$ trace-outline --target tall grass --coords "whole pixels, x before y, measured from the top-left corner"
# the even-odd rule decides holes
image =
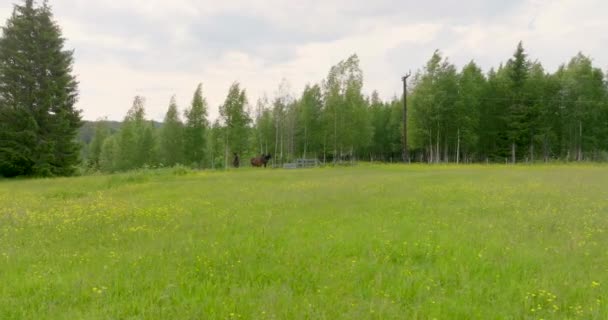
[[[359,166],[351,168],[328,168],[308,170],[247,170],[223,172],[194,172],[178,169],[133,172],[119,175],[50,180],[8,181],[0,182],[0,319],[604,319],[608,318],[608,166],[566,166]]]

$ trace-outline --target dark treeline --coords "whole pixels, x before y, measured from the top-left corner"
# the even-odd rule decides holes
[[[261,154],[272,154],[274,163],[283,163],[298,158],[316,158],[328,164],[351,159],[391,162],[402,161],[403,101],[401,96],[384,102],[376,91],[367,97],[363,92],[364,77],[356,54],[336,64],[318,84],[308,84],[298,96],[292,96],[285,81],[280,84],[276,96],[249,102],[245,89],[235,82],[219,108],[220,117],[211,123],[202,84],[197,87],[189,105],[182,109],[171,98],[162,126],[146,119],[144,97],[136,97],[120,126],[106,121],[97,121],[92,138],[84,143],[80,160],[76,135],[81,116],[73,107],[77,97],[76,82],[71,74],[72,53],[64,50],[60,30],[54,22],[48,6],[35,7],[32,1],[25,1],[24,5],[16,6],[0,40],[0,175],[68,175],[74,173],[78,163],[89,169],[110,172],[145,167],[185,165],[200,168],[222,168],[230,165],[233,153],[244,159]],[[589,57],[579,54],[552,73],[546,72],[540,62],[529,59],[521,42],[510,59],[485,73],[474,61],[459,69],[437,51],[411,81],[408,94],[408,137],[411,161],[433,163],[576,161],[608,161],[608,88],[605,75]]]
[[[437,51],[422,71],[416,75],[412,97],[411,121],[408,129],[417,160],[432,162],[470,162],[475,161],[508,162],[561,160],[566,161],[593,161],[608,160],[608,93],[605,76],[601,69],[594,67],[590,58],[579,54],[552,74],[546,72],[540,62],[529,60],[521,43],[510,60],[485,74],[473,61],[459,71]]]

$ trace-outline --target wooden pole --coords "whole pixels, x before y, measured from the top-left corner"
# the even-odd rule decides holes
[[[402,155],[404,163],[409,163],[410,159],[408,146],[407,131],[407,80],[412,75],[410,71],[407,75],[402,78],[404,88],[403,91],[404,108],[403,111],[403,134],[402,132],[403,146]]]

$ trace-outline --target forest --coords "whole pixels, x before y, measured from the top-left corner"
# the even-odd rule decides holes
[[[81,171],[115,172],[145,167],[166,167],[180,164],[195,168],[226,168],[235,153],[245,159],[260,154],[272,153],[274,162],[280,164],[296,158],[315,158],[330,164],[349,159],[363,161],[402,162],[404,104],[402,96],[384,102],[377,91],[364,90],[364,74],[358,56],[354,54],[330,68],[326,78],[308,85],[296,97],[287,90],[287,79],[280,83],[276,96],[249,101],[246,89],[236,82],[230,87],[216,119],[210,119],[203,83],[197,86],[189,106],[180,106],[169,96],[166,117],[160,125],[146,117],[145,97],[136,96],[120,125],[103,120],[97,121],[91,137],[85,141],[77,138],[82,123],[81,112],[75,107],[78,96],[78,84],[73,71],[73,52],[64,48],[65,40],[46,3],[37,7],[29,0],[18,6],[4,28],[0,45],[0,176],[65,176]],[[462,68],[456,66],[438,49],[412,77],[407,91],[407,138],[410,157],[405,162],[440,163],[525,163],[559,161],[608,161],[608,88],[606,76],[600,67],[594,65],[592,58],[580,53],[553,72],[545,70],[541,62],[530,58],[520,41],[511,57],[497,67],[485,71],[473,60]]]
[[[248,156],[271,153],[278,164],[298,158],[316,158],[325,163],[334,163],[349,157],[363,161],[402,162],[403,97],[396,97],[389,101],[382,101],[375,90],[369,97],[362,92],[364,77],[356,54],[330,68],[327,78],[316,84],[308,84],[300,95],[295,98],[285,90],[285,81],[279,85],[278,95],[271,100],[263,98],[250,105],[245,91],[237,82],[232,86],[220,110],[220,118],[211,123],[207,116],[208,106],[203,95],[202,85],[198,85],[190,106],[182,113],[172,98],[163,124],[159,128],[145,118],[144,97],[137,97],[124,119],[122,129],[110,135],[106,121],[97,122],[94,135],[84,154],[89,166],[105,171],[123,170],[146,166],[170,166],[181,164],[202,168],[227,167],[233,153]],[[601,69],[594,66],[591,58],[579,53],[553,73],[547,72],[539,61],[530,61],[521,42],[511,58],[496,68],[485,73],[473,60],[460,70],[437,50],[426,65],[416,73],[408,91],[407,130],[411,162],[438,163],[503,163],[565,161],[608,161],[608,89],[605,76]]]

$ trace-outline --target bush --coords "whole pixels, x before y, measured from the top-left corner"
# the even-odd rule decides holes
[[[172,174],[178,176],[183,176],[192,173],[192,169],[189,168],[185,166],[178,164],[172,168]]]

